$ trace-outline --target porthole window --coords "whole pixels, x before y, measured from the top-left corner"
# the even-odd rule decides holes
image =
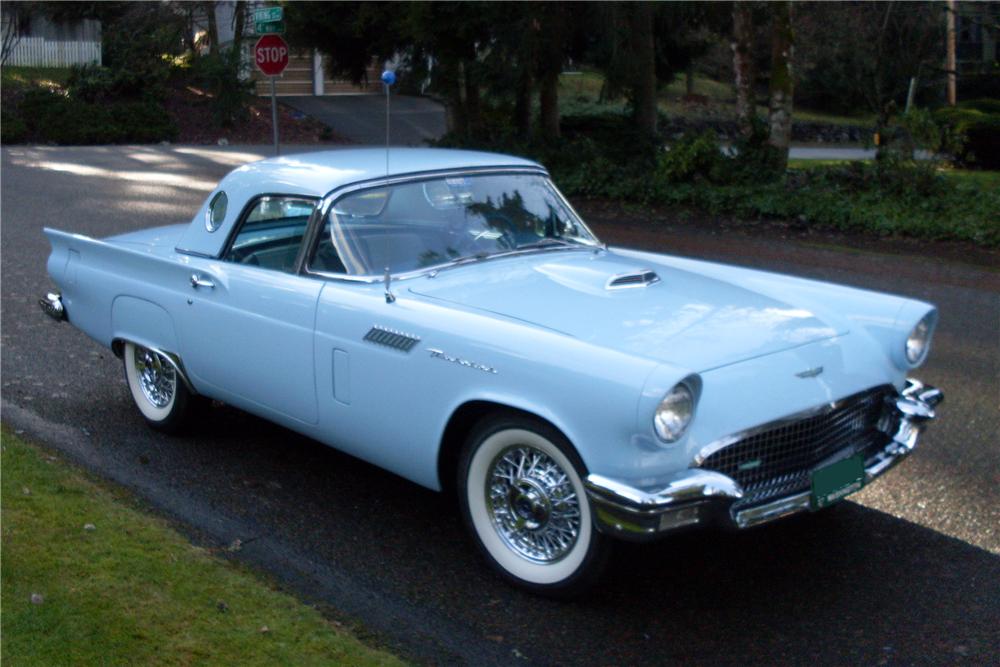
[[[206,212],[206,227],[209,232],[213,232],[218,230],[225,218],[228,204],[228,198],[225,192],[219,191],[212,199]]]

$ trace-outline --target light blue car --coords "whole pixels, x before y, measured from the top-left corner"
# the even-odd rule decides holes
[[[422,149],[354,149],[281,157],[241,166],[224,178],[191,222],[98,240],[51,229],[48,270],[59,289],[40,301],[47,314],[70,322],[122,358],[132,396],[144,419],[156,429],[177,431],[197,400],[216,399],[283,425],[433,489],[453,489],[470,533],[491,566],[519,586],[550,595],[575,594],[596,580],[612,539],[647,540],[690,526],[748,527],[829,505],[871,482],[912,451],[943,394],[906,376],[926,359],[937,318],[935,307],[919,301],[797,278],[677,257],[606,247],[589,230],[536,163],[505,155]]]

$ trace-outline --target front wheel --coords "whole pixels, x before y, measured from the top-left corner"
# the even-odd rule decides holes
[[[123,359],[126,377],[132,397],[137,407],[149,425],[155,429],[174,434],[183,427],[189,412],[191,396],[178,372],[164,355],[156,351],[128,342],[124,346]]]
[[[567,440],[548,424],[534,419],[511,415],[491,418],[481,423],[469,436],[459,466],[458,489],[463,518],[481,550],[494,568],[509,581],[534,592],[557,597],[567,597],[581,593],[594,583],[603,569],[609,550],[609,540],[595,529],[581,477],[583,465]]]

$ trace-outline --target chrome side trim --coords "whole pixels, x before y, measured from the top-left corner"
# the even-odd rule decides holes
[[[50,292],[38,301],[39,305],[44,313],[57,321],[67,321],[67,315],[61,300],[61,294],[57,292]]]
[[[726,447],[749,437],[808,418],[824,415],[838,410],[881,387],[877,386],[833,402],[827,403],[800,411],[770,422],[723,437],[702,447],[695,456],[692,463],[692,467],[699,467],[713,454]]]
[[[674,529],[711,522],[716,522],[742,529],[758,525],[811,509],[811,491],[802,491],[759,505],[736,511],[731,510],[733,503],[743,497],[744,491],[736,481],[720,473],[689,467],[677,473],[664,484],[653,488],[641,488],[596,474],[588,475],[585,484],[597,527],[604,532],[624,539],[637,540],[653,539]],[[913,452],[926,423],[933,418],[933,406],[943,401],[943,392],[908,380],[906,387],[889,405],[894,408],[899,425],[884,448],[865,460],[865,484],[879,477]],[[774,428],[772,423],[762,428]]]

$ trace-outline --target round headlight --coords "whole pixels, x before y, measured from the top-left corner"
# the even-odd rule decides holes
[[[913,329],[910,333],[905,344],[905,354],[908,364],[915,365],[921,362],[926,354],[929,345],[931,325],[930,316],[928,315],[923,318]]]
[[[675,442],[683,435],[692,418],[694,407],[694,398],[690,389],[684,383],[675,385],[657,407],[654,417],[654,427],[659,437],[666,442]]]

